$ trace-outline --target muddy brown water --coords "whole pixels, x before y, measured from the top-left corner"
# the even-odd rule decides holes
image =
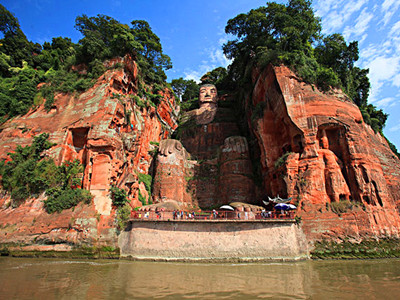
[[[331,261],[311,261],[272,263],[234,264],[223,263],[219,264],[173,263],[151,262],[137,262],[121,260],[81,260],[37,259],[0,257],[0,299],[155,299],[256,299],[260,298],[279,299],[400,299],[400,259]]]

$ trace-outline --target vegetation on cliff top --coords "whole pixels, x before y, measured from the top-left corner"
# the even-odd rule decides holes
[[[14,153],[9,153],[9,159],[0,162],[0,167],[1,185],[3,189],[10,193],[12,201],[11,206],[17,207],[30,197],[37,197],[41,193],[45,191],[48,198],[43,202],[48,213],[58,212],[76,206],[79,202],[90,203],[92,197],[89,191],[78,188],[81,184],[83,168],[79,161],[65,162],[60,166],[56,166],[54,160],[46,156],[44,152],[53,146],[48,140],[48,134],[42,134],[35,137],[32,144],[24,147],[18,146]]]
[[[77,17],[75,28],[81,32],[84,37],[77,43],[73,43],[70,38],[64,37],[53,38],[51,43],[45,41],[42,45],[30,42],[20,28],[18,20],[0,3],[0,32],[3,37],[0,41],[0,123],[14,116],[26,113],[32,106],[42,104],[46,98],[45,106],[49,110],[53,105],[55,92],[65,92],[83,91],[92,86],[94,82],[106,69],[102,61],[118,56],[131,55],[138,63],[142,78],[148,84],[158,84],[165,85],[166,76],[164,70],[172,67],[170,58],[162,52],[162,48],[159,38],[154,34],[146,21],[138,20],[132,21],[130,25],[122,24],[113,18],[103,15],[92,17],[84,15]],[[38,90],[36,86],[40,83],[47,83]]]
[[[264,6],[239,15],[229,20],[224,32],[237,37],[223,45],[224,54],[234,62],[228,67],[227,78],[240,89],[248,90],[251,85],[251,73],[254,67],[263,68],[270,64],[286,64],[304,81],[315,85],[325,91],[331,88],[340,88],[360,107],[365,123],[369,124],[375,132],[379,132],[383,135],[382,130],[385,125],[388,115],[367,101],[370,87],[368,75],[369,70],[356,67],[355,63],[359,58],[358,41],[347,43],[342,35],[337,33],[325,36],[321,34],[321,24],[320,19],[314,15],[310,0],[289,0],[287,5],[269,2]],[[397,150],[393,144],[389,143],[392,150],[398,155]]]

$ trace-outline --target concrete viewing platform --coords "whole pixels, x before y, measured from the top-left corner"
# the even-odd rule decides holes
[[[300,224],[293,218],[279,219],[254,219],[250,220],[236,219],[204,219],[200,220],[186,219],[179,220],[167,219],[140,219],[132,218],[129,222],[127,229],[119,235],[119,245],[122,257],[138,260],[165,261],[176,261],[235,262],[300,260],[309,258],[308,245]]]

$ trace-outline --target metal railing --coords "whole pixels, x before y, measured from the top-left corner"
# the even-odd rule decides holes
[[[255,212],[249,211],[221,211],[217,210],[211,211],[176,211],[178,210],[172,211],[164,210],[162,211],[132,211],[131,215],[131,219],[140,220],[163,221],[167,220],[180,221],[191,221],[212,220],[216,221],[233,220],[256,220],[289,219],[295,219],[295,211],[267,211],[263,212],[259,211]]]

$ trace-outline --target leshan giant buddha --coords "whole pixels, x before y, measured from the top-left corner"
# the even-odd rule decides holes
[[[177,130],[176,139],[168,139],[161,141],[158,155],[156,160],[153,190],[153,199],[155,203],[170,201],[176,201],[183,209],[194,207],[208,208],[233,202],[255,202],[253,177],[248,145],[246,138],[240,134],[234,111],[229,108],[218,107],[217,88],[213,85],[207,84],[200,87],[199,102],[200,108],[184,113],[181,119],[180,126]]]

